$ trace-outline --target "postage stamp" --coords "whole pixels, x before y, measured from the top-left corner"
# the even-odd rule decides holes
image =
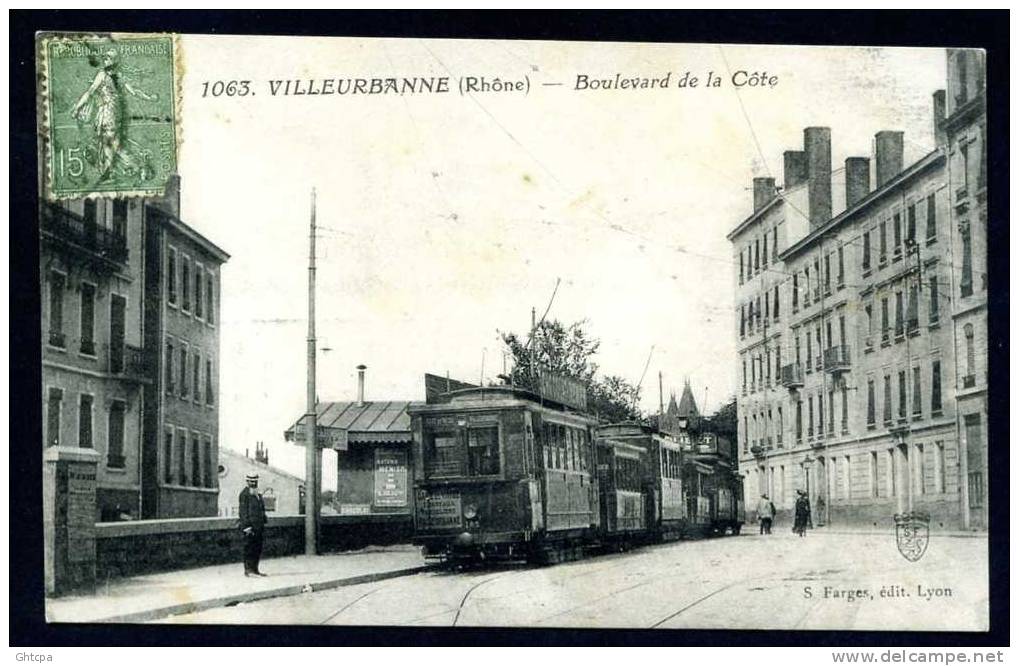
[[[96,196],[137,196],[161,194],[169,175],[176,171],[178,135],[176,44],[172,35],[38,35],[41,65],[41,130],[45,145],[45,197],[50,200]]]

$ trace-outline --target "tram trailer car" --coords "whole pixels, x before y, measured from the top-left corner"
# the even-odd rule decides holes
[[[599,426],[596,437],[601,516],[600,538],[607,542],[623,540],[636,541],[660,540],[681,537],[686,529],[686,510],[680,473],[682,454],[681,443],[675,438],[634,422]]]
[[[596,418],[540,397],[524,389],[504,386],[464,389],[443,395],[437,403],[409,406],[416,457],[423,464],[415,466],[415,543],[422,545],[426,557],[447,560],[474,559],[523,559],[544,563],[580,558],[586,545],[595,538],[599,523],[598,495],[593,439]]]
[[[596,437],[601,518],[600,539],[606,543],[618,542],[657,541],[730,533],[739,534],[743,519],[742,478],[732,472],[726,459],[714,451],[696,452],[690,444],[671,435],[634,422],[599,426]]]

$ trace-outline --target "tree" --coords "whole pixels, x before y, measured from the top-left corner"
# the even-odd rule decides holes
[[[566,325],[556,320],[545,320],[538,325],[530,342],[513,332],[500,332],[501,338],[513,360],[513,368],[508,379],[515,385],[537,391],[537,368],[543,368],[562,375],[578,379],[588,387],[588,409],[605,421],[639,420],[641,416],[637,406],[639,399],[639,389],[617,375],[597,379],[598,365],[592,360],[599,348],[600,342],[589,335],[584,328],[587,322],[583,320]]]

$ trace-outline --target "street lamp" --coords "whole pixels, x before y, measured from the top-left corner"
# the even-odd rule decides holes
[[[814,457],[812,459],[808,453],[800,463],[804,471],[805,487],[806,493],[808,498],[810,497],[809,474],[809,468],[815,461]]]

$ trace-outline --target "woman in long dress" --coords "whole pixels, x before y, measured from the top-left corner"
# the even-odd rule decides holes
[[[794,532],[798,534],[802,537],[805,536],[807,525],[810,519],[810,509],[809,500],[803,491],[797,491],[798,495],[795,504]]]

